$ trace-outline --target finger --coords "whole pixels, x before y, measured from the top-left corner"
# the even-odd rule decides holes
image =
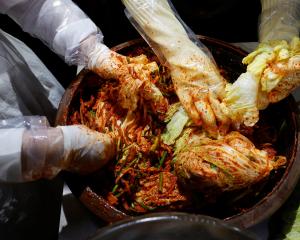
[[[108,49],[108,50],[99,55],[95,56],[94,60],[89,64],[88,68],[96,73],[101,77],[105,79],[108,79],[113,78],[117,79],[121,76],[126,74],[128,71],[126,66],[127,62],[126,57]]]
[[[185,110],[194,123],[194,124],[199,125],[203,124],[202,123],[201,117],[194,103],[193,102],[193,98],[190,92],[188,91],[183,91],[182,89],[178,89],[177,92],[179,99]]]
[[[225,135],[229,129],[230,125],[230,118],[226,115],[226,111],[225,111],[221,108],[225,108],[225,106],[220,104],[220,102],[212,92],[209,92],[209,101],[216,118],[218,122],[219,130],[219,131],[221,135]]]
[[[212,108],[211,107],[209,102],[208,97],[203,98],[205,99],[200,99],[195,102],[195,105],[198,112],[201,117],[203,124],[204,129],[208,132],[211,137],[216,138],[217,138],[219,134],[217,125],[215,115]]]

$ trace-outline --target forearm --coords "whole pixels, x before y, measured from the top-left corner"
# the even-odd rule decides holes
[[[80,64],[85,63],[88,54],[90,50],[85,48],[85,52],[81,51],[81,46],[84,41],[90,38],[89,43],[89,48],[94,49],[96,45],[102,41],[103,37],[102,33],[85,13],[75,4],[70,0],[22,0],[4,0],[0,2],[0,11],[8,15],[21,26],[24,31],[40,39],[67,62],[71,64]]]
[[[63,135],[62,131],[58,128],[53,128],[49,127],[49,128],[33,130],[25,130],[22,137],[21,160],[22,178],[26,181],[44,178],[50,179],[54,177],[65,167],[63,162],[64,146]]]
[[[93,131],[81,125],[65,126],[52,127],[48,126],[46,119],[42,117],[25,117],[18,119],[12,119],[0,121],[0,180],[7,181],[30,181],[43,178],[50,179],[56,176],[62,170],[72,171],[80,174],[84,174],[92,172],[98,169],[107,163],[115,155],[115,146],[113,137],[109,135]]]
[[[22,181],[21,164],[20,155],[21,157],[22,136],[25,128],[13,128],[11,129],[0,129],[0,180],[5,181]]]
[[[25,131],[29,131],[31,130],[35,132],[39,129],[48,129],[48,123],[45,117],[34,116],[27,117],[22,117],[3,120],[0,121],[0,180],[5,181],[13,181],[15,182],[24,181],[22,174],[22,164],[21,157],[22,153],[23,137]],[[39,139],[43,139],[45,137],[40,135],[36,135]],[[39,157],[45,153],[39,153]]]
[[[164,61],[177,63],[179,58],[180,59],[191,52],[199,52],[201,48],[208,56],[211,56],[206,47],[200,43],[195,35],[182,21],[169,4],[168,0],[148,0],[144,1],[128,0],[123,0],[123,2],[126,7],[126,12],[127,16],[135,27],[146,40],[158,56],[163,63]]]
[[[300,2],[297,0],[261,0],[262,9],[259,26],[259,42],[265,42],[269,40],[283,40],[290,41],[294,36],[299,36],[300,18]]]
[[[233,119],[239,123],[243,123],[248,126],[253,126],[259,119],[259,111],[264,109],[272,102],[277,102],[288,96],[300,83],[299,76],[299,56],[300,44],[299,40],[300,14],[300,2],[297,0],[261,0],[262,8],[261,17],[259,25],[259,41],[260,43],[256,49],[243,59],[243,64],[247,64],[247,72],[243,74],[232,84],[228,84],[226,91],[225,103],[230,110],[232,114]]]

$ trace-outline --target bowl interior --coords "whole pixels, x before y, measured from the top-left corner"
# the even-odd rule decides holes
[[[201,209],[196,209],[193,213],[203,214],[222,219],[232,222],[241,227],[248,227],[266,218],[279,208],[291,192],[296,183],[299,176],[299,169],[294,167],[300,160],[296,157],[298,150],[298,131],[296,107],[294,99],[291,96],[280,102],[272,105],[260,113],[260,120],[254,129],[253,140],[257,145],[268,142],[274,146],[279,155],[283,155],[287,157],[288,162],[286,167],[272,172],[266,180],[252,187],[249,191],[237,192],[222,196],[216,203]],[[64,172],[63,175],[72,192],[94,213],[108,222],[112,222],[129,217],[126,213],[109,205],[108,203],[102,196],[112,183],[111,176],[107,175],[105,168],[87,176],[80,176],[75,174]],[[71,84],[66,91],[59,107],[56,122],[57,125],[68,125],[70,116],[80,106],[80,97],[88,99],[91,95],[96,93],[101,85],[101,79],[93,73],[84,69]],[[246,53],[240,49],[224,42],[209,38],[199,36],[200,40],[207,46],[212,53],[223,76],[230,81],[234,81],[242,73],[246,71],[245,67],[241,62]],[[151,50],[143,40],[136,40],[116,46],[114,50],[126,55],[138,55],[142,52],[147,55],[153,54]]]

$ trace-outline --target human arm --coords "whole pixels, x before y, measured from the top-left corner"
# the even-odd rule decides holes
[[[238,123],[243,123],[248,126],[252,126],[259,120],[259,110],[265,109],[270,103],[278,102],[290,94],[296,88],[300,85],[300,44],[299,37],[300,15],[300,5],[299,1],[289,0],[262,0],[262,11],[259,26],[259,47],[243,59],[243,63],[247,65],[247,72],[241,75],[232,85],[228,84],[226,88],[226,96],[224,100],[225,104],[233,114],[232,115]]]
[[[0,2],[0,12],[6,14],[11,17],[23,30],[31,35],[40,39],[51,49],[65,60],[69,65],[82,65],[95,72],[101,77],[105,79],[112,78],[119,80],[123,90],[124,94],[119,96],[121,104],[125,108],[135,109],[137,104],[139,92],[148,94],[140,94],[149,100],[160,109],[164,109],[167,103],[160,92],[150,80],[149,74],[143,74],[148,71],[141,70],[141,74],[133,74],[135,65],[142,66],[147,69],[147,63],[141,62],[134,64],[128,62],[129,58],[110,50],[103,42],[103,35],[101,31],[85,13],[75,4],[70,0],[4,0]],[[127,92],[126,86],[131,86],[131,91],[129,95]],[[125,96],[126,92],[129,97]],[[143,75],[144,78],[139,77]]]
[[[202,44],[197,39],[193,32],[186,27],[182,21],[174,11],[167,0],[144,1],[132,0],[122,0],[126,8],[127,14],[137,29],[155,52],[160,59],[161,63],[166,65],[170,70],[173,83],[177,94],[185,110],[189,116],[196,124],[201,125],[211,136],[216,137],[220,134],[224,134],[228,129],[230,123],[225,110],[220,101],[223,97],[224,90],[226,82],[220,74],[208,49]]]
[[[50,179],[54,177],[62,170],[72,171],[80,174],[84,174],[92,172],[100,168],[113,158],[116,150],[113,135],[104,134],[93,131],[81,125],[50,127],[44,117],[35,116],[33,117],[24,117],[13,119],[2,120],[0,123],[0,143],[1,148],[0,155],[0,179],[8,181],[28,181],[43,178]]]

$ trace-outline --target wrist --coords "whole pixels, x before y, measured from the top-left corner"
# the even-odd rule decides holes
[[[76,47],[68,49],[68,51],[65,55],[65,60],[68,64],[73,65],[81,65],[86,66],[88,65],[91,53],[96,49],[98,49],[101,47],[107,47],[102,43],[103,39],[103,36],[100,30],[98,28],[98,32],[93,33],[89,35],[85,38],[81,40],[81,41]]]
[[[47,179],[55,177],[58,173],[58,172],[64,168],[62,160],[63,152],[63,136],[61,130],[57,128],[40,128],[42,129],[28,130],[24,131],[22,142],[23,141],[21,152],[22,175],[25,180],[33,180],[43,178],[47,178]]]
[[[87,64],[86,65],[88,69],[93,70],[94,70],[101,67],[101,66],[106,59],[109,59],[111,54],[111,50],[105,45],[101,43],[94,43],[92,49],[90,46],[90,49],[86,51]],[[88,42],[87,42],[84,44],[88,44]]]
[[[93,71],[99,75],[101,77],[105,79],[116,79],[120,80],[120,78],[129,74],[127,66],[127,59],[126,57],[115,52],[111,50],[106,46],[102,44],[98,44],[89,55],[88,58],[87,67],[88,69]]]

